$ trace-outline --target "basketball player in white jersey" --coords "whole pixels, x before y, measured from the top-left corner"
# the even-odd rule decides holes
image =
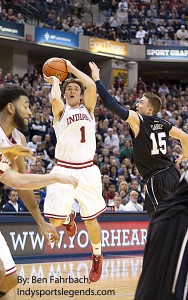
[[[24,156],[31,157],[31,152],[20,144],[25,142],[23,134],[18,130],[17,131],[16,127],[24,129],[24,120],[28,120],[31,115],[31,112],[29,108],[29,100],[26,91],[19,87],[10,86],[0,89],[0,184],[5,184],[21,190],[23,191],[17,190],[24,203],[33,216],[39,226],[40,231],[43,233],[48,242],[58,241],[59,237],[54,227],[50,224],[44,221],[34,197],[33,192],[24,190],[26,189],[35,189],[57,182],[69,184],[75,187],[77,186],[77,179],[72,177],[64,177],[60,174],[53,175],[53,174],[38,175],[32,174],[21,174],[13,170],[13,168],[23,173],[26,172],[24,160]],[[0,232],[0,297],[4,300],[12,299],[11,295],[6,293],[15,286],[17,285],[16,267],[6,242],[2,234]],[[51,234],[51,238],[47,235]]]
[[[50,218],[50,222],[55,226],[65,225],[68,236],[74,236],[76,233],[76,225],[74,221],[75,216],[75,212],[71,210],[74,198],[79,202],[81,216],[86,226],[91,242],[93,250],[92,261],[92,268],[89,275],[90,282],[95,282],[99,280],[101,275],[102,269],[101,240],[101,231],[99,223],[97,221],[97,217],[106,210],[106,206],[102,194],[101,174],[97,166],[93,164],[93,159],[96,147],[94,110],[96,103],[96,88],[92,79],[72,65],[70,61],[66,60],[68,71],[78,78],[70,78],[65,81],[63,87],[66,104],[62,101],[59,79],[54,76],[48,77],[44,77],[47,82],[52,84],[51,95],[51,101],[54,118],[53,124],[57,139],[55,155],[57,163],[51,172],[54,173],[61,172],[65,175],[72,175],[78,179],[78,187],[74,190],[69,186],[59,184],[55,184],[47,188],[47,194],[44,205],[44,210],[45,216]]]

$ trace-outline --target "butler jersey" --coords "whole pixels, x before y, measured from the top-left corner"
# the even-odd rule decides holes
[[[138,115],[140,120],[140,129],[138,134],[136,138],[133,138],[134,161],[141,175],[144,179],[148,179],[150,177],[156,172],[165,168],[173,166],[173,162],[169,158],[167,155],[167,147],[169,132],[173,126],[167,121],[159,118],[155,116]]]
[[[57,140],[55,155],[56,159],[63,161],[74,163],[80,163],[89,161],[93,160],[95,152],[96,147],[95,130],[95,120],[91,116],[86,107],[82,104],[79,105],[81,106],[74,108],[70,106],[66,105],[63,113],[59,120],[54,124],[54,128]]]
[[[8,138],[2,128],[0,126],[0,144],[3,146],[10,146],[14,144],[21,144],[21,134],[19,130],[15,129],[13,130],[12,134],[11,139]],[[6,171],[9,167],[9,162],[6,157],[2,154],[0,152],[0,175]]]

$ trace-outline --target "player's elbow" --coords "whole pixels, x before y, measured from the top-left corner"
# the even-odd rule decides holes
[[[53,104],[54,104],[58,101],[60,100],[58,98],[54,96],[55,97],[51,97],[50,99],[50,103]]]
[[[180,141],[185,142],[183,143],[188,143],[188,134],[187,134],[184,132],[182,132],[182,135]]]

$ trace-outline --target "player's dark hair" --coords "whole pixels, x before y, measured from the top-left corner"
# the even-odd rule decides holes
[[[2,111],[8,103],[12,103],[16,101],[20,96],[24,96],[28,97],[28,93],[23,88],[16,86],[7,86],[0,89],[0,111]]]
[[[154,94],[150,92],[147,92],[142,95],[148,99],[149,106],[150,104],[153,109],[153,114],[155,115],[161,110],[162,102],[161,98],[155,94]]]
[[[85,90],[85,88],[81,81],[79,79],[75,78],[69,78],[67,79],[66,79],[63,85],[63,92],[65,92],[67,85],[71,83],[75,83],[79,85],[81,90],[81,95],[83,95]]]

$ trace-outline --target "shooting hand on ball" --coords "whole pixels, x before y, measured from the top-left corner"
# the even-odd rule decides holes
[[[49,76],[49,77],[43,74],[44,78],[44,80],[48,83],[52,85],[56,82],[60,84],[60,80],[55,76]]]
[[[69,60],[62,58],[65,62],[67,67],[67,71],[70,72],[71,72],[71,67],[73,66],[71,62]]]

